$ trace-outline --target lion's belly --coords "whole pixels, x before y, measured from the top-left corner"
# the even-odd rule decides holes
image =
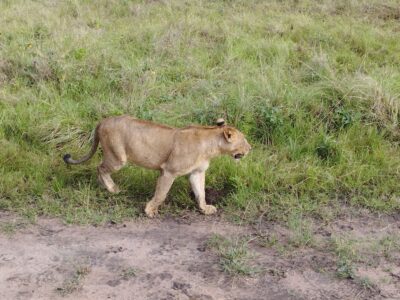
[[[155,153],[151,153],[150,151],[146,153],[138,152],[130,153],[128,156],[128,161],[133,164],[146,168],[151,169],[160,169],[161,165],[165,162],[165,157],[163,156],[158,155]]]
[[[168,158],[171,151],[173,139],[167,134],[164,135],[157,131],[157,136],[151,132],[139,132],[138,134],[134,134],[126,146],[126,152],[128,161],[132,163],[146,168],[153,169],[160,169],[160,167]]]

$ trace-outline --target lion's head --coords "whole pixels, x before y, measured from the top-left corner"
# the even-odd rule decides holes
[[[222,142],[221,144],[221,148],[225,154],[232,156],[236,161],[248,154],[251,149],[250,145],[246,139],[243,133],[233,127],[225,125],[224,119],[217,119],[217,125],[222,128],[223,136]]]

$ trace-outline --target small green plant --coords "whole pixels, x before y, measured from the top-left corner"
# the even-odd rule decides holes
[[[280,130],[282,125],[284,121],[282,116],[281,109],[277,107],[272,107],[262,104],[258,104],[254,113],[255,123],[252,131],[256,139],[263,143],[272,144],[274,135]]]
[[[349,261],[351,262],[359,260],[359,253],[357,250],[357,241],[349,238],[343,237],[333,237],[332,242],[333,250],[340,260],[345,261]]]
[[[378,248],[380,248],[382,253],[386,259],[390,260],[393,256],[393,253],[398,252],[400,249],[400,237],[397,235],[389,235],[382,238],[378,241]]]
[[[356,282],[363,288],[367,290],[373,291],[374,292],[378,290],[379,290],[374,282],[368,277],[364,276],[365,277],[358,277],[356,278]]]
[[[121,277],[126,280],[137,276],[138,270],[136,268],[132,267],[130,267],[123,269],[121,272]]]
[[[248,249],[246,241],[238,238],[230,239],[214,234],[207,242],[207,247],[212,249],[216,251],[220,259],[219,263],[222,270],[228,274],[233,276],[238,275],[251,276],[259,271],[254,267],[249,264],[251,256]]]
[[[15,234],[18,229],[24,228],[28,225],[29,221],[28,220],[24,220],[18,219],[16,220],[10,221],[0,222],[0,232],[1,232],[9,236]]]
[[[312,228],[310,220],[304,219],[301,214],[294,213],[289,216],[288,223],[289,228],[291,232],[290,239],[289,237],[289,242],[292,246],[297,247],[303,247],[312,245],[313,241],[313,237]]]
[[[8,222],[0,223],[0,231],[9,236],[14,234],[16,230],[16,225],[12,223]]]
[[[331,137],[327,136],[323,136],[317,143],[315,147],[315,152],[318,157],[323,161],[328,162],[336,162],[338,161],[340,157],[340,153],[335,140]]]
[[[354,119],[353,114],[349,111],[342,108],[338,108],[334,113],[334,125],[336,129],[343,129],[348,127],[352,125],[354,121]]]
[[[348,279],[353,279],[355,278],[354,267],[352,263],[349,260],[343,259],[338,261],[336,273],[339,278]]]
[[[263,247],[273,247],[278,244],[279,241],[277,235],[275,234],[269,234],[265,236],[260,236],[258,239],[258,244]]]
[[[64,296],[68,295],[81,288],[82,280],[90,273],[91,269],[89,266],[83,265],[85,266],[80,266],[76,269],[71,278],[68,279],[63,282],[62,286],[57,288],[57,291],[63,296]]]
[[[348,279],[355,279],[354,267],[354,263],[358,258],[358,253],[356,249],[355,242],[354,240],[349,239],[342,237],[336,237],[332,239],[332,249],[337,257],[337,266],[336,273],[339,278]]]

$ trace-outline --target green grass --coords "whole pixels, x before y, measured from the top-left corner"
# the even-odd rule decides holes
[[[5,234],[9,236],[12,236],[16,231],[17,227],[18,226],[11,222],[4,222],[0,223],[0,232]]]
[[[328,247],[335,254],[337,263],[336,273],[337,277],[344,279],[350,279],[364,288],[373,291],[377,290],[377,288],[373,282],[367,277],[363,277],[357,274],[357,267],[361,265],[373,267],[385,263],[396,261],[400,248],[400,237],[396,234],[388,234],[378,238],[360,238],[356,239],[343,236],[335,237],[332,240],[332,246]]]
[[[128,280],[134,277],[136,277],[139,271],[137,268],[131,267],[129,267],[122,270],[120,275],[124,280]]]
[[[70,278],[68,278],[63,282],[61,286],[56,288],[56,291],[62,296],[66,296],[78,290],[82,287],[82,282],[85,277],[91,272],[91,270],[90,266],[82,265],[83,266],[78,266]]]
[[[95,167],[100,161],[99,153],[89,164],[67,168],[61,158],[64,153],[83,154],[89,150],[87,143],[92,130],[99,120],[106,116],[126,114],[175,126],[183,126],[190,123],[209,124],[221,116],[244,132],[255,150],[238,165],[226,157],[215,160],[207,174],[207,187],[230,191],[216,204],[234,218],[252,220],[261,215],[270,220],[288,220],[291,215],[326,217],[327,210],[349,205],[387,213],[398,212],[400,207],[400,152],[399,148],[400,60],[399,1],[309,1],[305,0],[281,1],[111,1],[107,0],[29,1],[0,1],[0,210],[15,211],[30,218],[39,215],[59,216],[72,223],[101,223],[110,220],[118,221],[142,214],[144,204],[153,194],[157,173],[138,168],[126,168],[114,176],[123,191],[119,196],[111,195],[100,189],[96,181]],[[165,210],[195,209],[194,201],[190,199],[187,179],[180,179],[172,187]]]
[[[369,265],[373,265],[379,263],[380,260],[395,261],[400,249],[400,235],[396,234],[388,234],[378,238],[360,238],[356,239],[343,236],[335,237],[333,240],[333,250],[337,256],[341,261],[347,261],[355,263],[365,263]]]
[[[313,235],[312,227],[310,221],[305,219],[300,215],[290,215],[288,221],[288,227],[290,231],[290,234],[288,242],[291,246],[296,247],[301,247],[312,246],[314,241],[313,240],[314,236]]]
[[[246,240],[237,237],[235,238],[227,238],[220,235],[214,234],[207,241],[207,246],[209,249],[214,250],[219,257],[219,263],[221,270],[231,276],[248,276],[256,274],[260,271],[254,266],[250,262],[251,258],[251,254],[248,248]]]
[[[0,221],[0,234],[4,234],[11,237],[12,236],[19,230],[23,229],[30,225],[32,220],[19,218],[20,217],[8,219],[7,217]]]

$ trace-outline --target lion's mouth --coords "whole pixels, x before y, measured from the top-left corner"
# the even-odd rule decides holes
[[[234,159],[239,160],[240,159],[245,155],[242,153],[238,153],[234,155]]]

